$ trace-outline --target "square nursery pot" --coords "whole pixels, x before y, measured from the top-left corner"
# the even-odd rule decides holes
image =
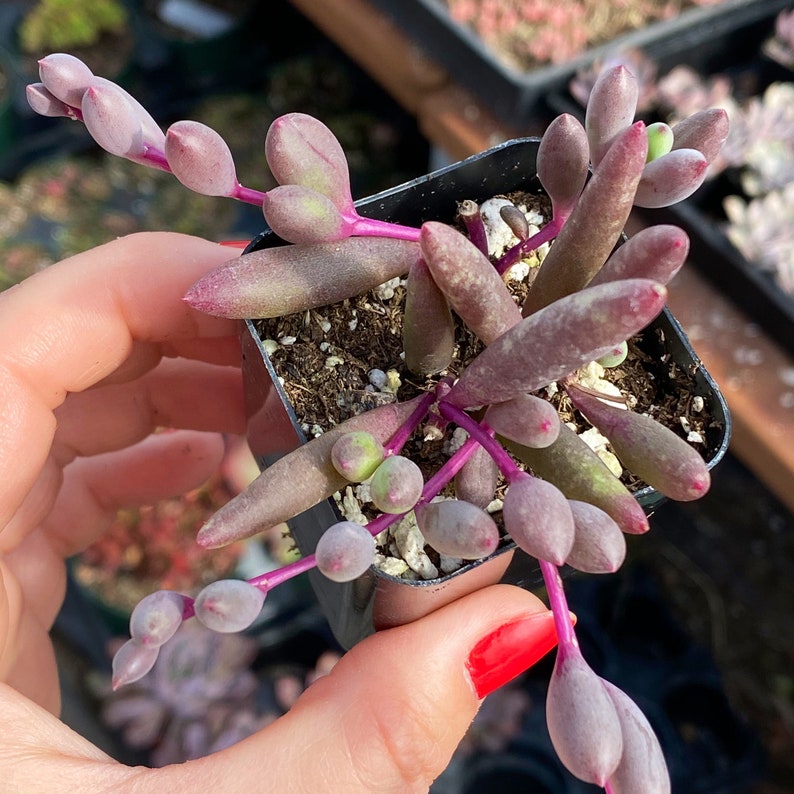
[[[309,574],[319,602],[339,643],[348,648],[375,630],[409,622],[480,587],[499,581],[533,587],[542,581],[536,561],[505,540],[492,556],[465,565],[454,573],[430,580],[407,580],[390,576],[373,567],[358,580],[342,584],[331,581],[314,570]],[[541,192],[535,176],[538,138],[524,138],[503,143],[490,150],[358,202],[361,214],[414,226],[431,219],[452,222],[459,201],[470,199],[477,201],[518,189]],[[253,321],[246,321],[242,328],[242,363],[248,414],[248,442],[262,469],[307,440],[273,365],[262,344]],[[690,393],[701,396],[712,418],[704,453],[710,468],[717,464],[727,450],[731,419],[719,389],[699,361],[676,320],[666,309],[641,335],[639,348],[657,360],[673,361],[690,379]],[[302,553],[311,554],[324,529],[341,519],[332,498],[297,516],[288,524]],[[666,498],[647,486],[635,494],[649,516]],[[273,233],[267,230],[254,239],[247,251],[283,244]]]
[[[452,19],[443,0],[370,0],[373,4],[394,21],[396,25],[430,57],[442,65],[460,85],[467,89],[498,117],[515,129],[536,120],[547,107],[545,99],[549,93],[564,91],[574,74],[612,54],[629,49],[640,49],[659,64],[661,69],[668,69],[677,63],[688,63],[691,58],[710,59],[714,53],[714,42],[726,36],[730,38],[739,52],[742,48],[742,30],[757,20],[788,6],[790,0],[725,0],[712,5],[694,6],[667,20],[651,23],[638,30],[620,35],[605,44],[593,47],[565,62],[540,66],[526,71],[507,64],[494,53],[471,28]]]

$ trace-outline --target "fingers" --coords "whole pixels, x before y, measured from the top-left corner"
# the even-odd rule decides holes
[[[259,792],[318,791],[348,794],[383,792],[426,792],[431,782],[443,771],[477,711],[483,680],[489,688],[512,677],[550,650],[556,640],[552,618],[538,598],[513,586],[493,586],[470,595],[414,623],[369,637],[346,654],[329,675],[312,684],[287,715],[253,736],[222,752],[186,765],[152,772],[143,791],[165,790],[167,786],[190,790],[202,780],[213,779],[216,792],[255,790]],[[264,770],[260,761],[265,754],[269,760]]]
[[[196,238],[170,233],[147,233],[127,236],[58,263],[0,296],[0,362],[10,369],[24,374],[25,379],[52,408],[64,391],[81,391],[113,371],[129,354],[133,340],[161,341],[234,335],[236,323],[200,314],[182,301],[183,294],[200,275],[230,259],[228,248]]]
[[[10,518],[36,477],[46,457],[55,425],[50,411],[63,401],[66,392],[84,390],[109,375],[131,355],[134,340],[174,343],[191,338],[228,337],[236,333],[237,324],[197,313],[182,301],[182,295],[198,277],[230,258],[228,248],[191,237],[167,233],[152,233],[127,236],[57,264],[0,294],[0,404],[4,405],[0,423],[0,478],[5,490],[0,512],[0,527]]]
[[[58,424],[53,445],[54,454],[60,462],[66,462],[76,456],[89,456],[121,448],[141,440],[159,427],[186,428],[197,430],[242,434],[245,428],[244,405],[241,374],[238,368],[217,366],[194,361],[165,359],[153,370],[131,382],[99,386],[83,392],[70,394],[65,401],[55,412]]]
[[[216,471],[224,453],[224,440],[217,434],[192,431],[175,431],[151,436],[132,447],[87,458],[78,458],[65,469],[63,485],[48,517],[42,525],[53,547],[63,557],[71,556],[93,542],[107,527],[120,507],[156,502],[161,499],[181,494],[200,485]]]

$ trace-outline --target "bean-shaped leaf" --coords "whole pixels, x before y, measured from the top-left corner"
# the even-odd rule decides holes
[[[708,162],[703,154],[695,149],[674,149],[674,150],[647,164],[637,188],[634,205],[645,208],[659,208],[674,204],[692,195],[703,183],[707,175]]]
[[[585,127],[590,149],[590,159],[594,166],[598,165],[604,157],[611,144],[632,122],[636,113],[639,89],[636,78],[626,66],[618,65],[605,70],[598,76],[589,96],[585,114]]]
[[[613,684],[602,679],[602,683],[613,703],[620,723],[623,742],[623,751],[619,765],[609,778],[610,789],[613,794],[633,794],[640,791],[644,794],[669,794],[671,790],[671,783],[667,766],[660,743],[648,720],[633,700],[625,693]]]
[[[569,565],[583,572],[596,574],[616,572],[624,561],[626,553],[626,543],[625,536],[616,522],[603,510],[587,502],[571,500],[569,504],[573,516],[575,529],[574,543],[565,561]]]
[[[29,106],[36,114],[47,117],[67,117],[72,115],[72,106],[65,103],[56,97],[47,89],[42,82],[29,84],[26,87],[26,98]]]
[[[169,165],[175,177],[184,185],[195,192],[209,196],[232,196],[238,185],[235,166],[231,150],[221,135],[209,126],[195,121],[185,120],[176,122],[169,127],[166,134],[165,153]]]
[[[455,330],[454,321],[446,298],[433,279],[424,259],[420,258],[412,266],[407,277],[403,329],[403,342],[406,365],[411,372],[423,376],[434,374],[446,369],[452,361],[455,342]]]
[[[670,498],[679,501],[690,501],[700,498],[709,490],[710,476],[707,464],[698,451],[673,431],[650,416],[619,408],[581,390],[573,384],[566,389],[573,405],[608,439],[615,453],[625,466],[649,485]]]
[[[645,327],[663,308],[667,292],[664,286],[650,280],[640,279],[627,279],[588,288],[563,298],[524,319],[485,348],[467,367],[453,386],[447,399],[454,405],[463,408],[505,401],[525,392],[532,392],[598,358]]]
[[[49,92],[58,99],[70,106],[80,108],[82,103],[82,98],[94,77],[93,72],[82,60],[70,54],[64,53],[54,53],[46,56],[39,61],[39,75],[42,82]]]
[[[528,315],[562,297],[576,292],[584,287],[605,262],[621,235],[633,206],[636,191],[645,163],[647,151],[647,137],[643,122],[638,122],[622,132],[611,146],[586,185],[576,206],[547,254],[524,303],[523,314]]]
[[[419,245],[414,242],[383,238],[365,237],[303,246],[282,246],[244,254],[208,273],[193,285],[183,299],[193,307],[207,313],[236,319],[276,317],[333,303],[364,292],[408,271],[419,255]]]
[[[552,204],[554,218],[567,217],[575,205],[584,186],[588,171],[589,155],[587,135],[581,123],[571,114],[563,113],[551,122],[545,131],[539,144],[537,155],[537,175]]]
[[[218,510],[205,524],[198,533],[198,542],[204,547],[219,547],[254,534],[284,522],[319,503],[344,487],[348,481],[334,469],[331,457],[331,450],[338,439],[349,432],[362,430],[371,433],[380,443],[385,443],[407,419],[422,400],[421,396],[409,401],[381,406],[349,419],[280,458],[260,474],[246,489]]]
[[[463,235],[449,225],[433,221],[423,223],[420,239],[421,250],[432,277],[449,302],[452,308],[469,328],[487,345],[521,320],[521,313],[513,298],[493,265],[486,256]]]
[[[90,85],[83,95],[81,108],[85,126],[98,145],[110,153],[120,157],[132,159],[140,158],[144,152],[144,140],[142,128],[138,114],[123,89],[108,81]]]
[[[701,152],[709,163],[714,162],[728,137],[730,129],[730,124],[727,111],[722,108],[712,108],[697,112],[682,120],[673,126],[673,149],[695,149]]]
[[[544,447],[554,442],[559,434],[560,420],[557,411],[549,401],[531,394],[519,394],[511,399],[489,406],[485,415],[485,421],[500,435],[527,446],[534,447]]]
[[[342,239],[350,234],[350,226],[334,203],[325,195],[305,186],[297,185],[280,185],[265,194],[263,202],[264,217],[272,231],[283,239],[296,244],[309,244],[334,241]]]
[[[620,721],[612,700],[602,682],[577,651],[564,653],[562,647],[558,652],[548,689],[546,711],[549,734],[554,748],[565,767],[579,779],[603,787],[618,766],[621,756],[623,744]]]
[[[268,129],[265,142],[266,159],[276,181],[281,185],[294,184],[311,188],[327,196],[343,212],[353,208],[350,185],[348,164],[343,148],[334,134],[326,125],[312,116],[302,113],[288,113],[277,118]]]
[[[442,500],[418,505],[415,511],[418,526],[427,543],[440,553],[462,559],[479,559],[495,552],[499,542],[499,531],[497,525],[488,513],[476,506],[461,500]]]
[[[590,282],[591,286],[611,281],[629,278],[648,278],[665,285],[673,278],[683,265],[689,253],[689,238],[684,230],[673,225],[659,224],[643,228],[615,250],[604,265]]]
[[[558,488],[550,483],[525,473],[520,473],[510,483],[504,498],[502,514],[506,530],[519,548],[535,558],[562,565],[570,552],[574,541],[574,521],[568,501]]]
[[[530,466],[534,472],[545,480],[552,482],[570,499],[589,502],[601,508],[615,520],[623,532],[631,534],[641,534],[649,530],[649,522],[642,507],[623,484],[607,467],[593,450],[568,425],[562,424],[556,442],[545,448],[533,449],[502,439],[503,443],[517,458]]]
[[[499,470],[496,463],[490,454],[482,447],[478,446],[463,465],[455,477],[454,484],[456,497],[484,509],[494,500],[498,481]]]

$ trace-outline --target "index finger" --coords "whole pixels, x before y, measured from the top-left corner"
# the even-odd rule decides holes
[[[130,235],[60,262],[0,295],[0,480],[4,484],[0,512],[0,527],[9,518],[36,477],[48,453],[55,425],[52,409],[59,405],[69,391],[80,391],[100,381],[127,358],[135,340],[165,342],[183,339],[232,335],[237,327],[236,322],[203,315],[181,300],[188,287],[203,274],[231,258],[229,249],[191,236],[160,232]]]

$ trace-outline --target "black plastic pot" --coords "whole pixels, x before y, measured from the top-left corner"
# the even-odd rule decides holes
[[[716,44],[726,37],[732,42],[734,51],[742,52],[746,29],[760,19],[789,5],[789,0],[725,0],[717,5],[694,7],[669,20],[650,24],[644,28],[618,37],[611,42],[588,50],[581,55],[564,63],[538,67],[529,71],[521,71],[504,64],[469,27],[452,20],[442,0],[370,0],[391,18],[426,54],[446,68],[458,83],[466,88],[497,116],[516,129],[530,122],[546,109],[546,98],[549,92],[563,92],[574,74],[613,53],[632,48],[640,49],[656,61],[663,72],[677,63],[689,63],[694,59],[707,61],[719,54]]]
[[[373,568],[358,580],[345,584],[334,583],[314,570],[310,574],[313,586],[337,640],[347,648],[376,629],[406,623],[487,584],[502,580],[533,588],[541,581],[536,561],[521,553],[513,555],[515,548],[511,541],[483,561],[476,561],[447,576],[427,581],[408,581],[392,577]],[[358,209],[364,215],[415,226],[432,219],[452,222],[458,200],[478,200],[519,189],[533,189],[538,138],[524,138],[508,142],[430,174],[358,202]],[[263,468],[306,441],[287,397],[251,320],[242,327],[243,371],[249,420],[247,434],[250,448]],[[706,458],[712,468],[726,453],[730,432],[730,417],[722,394],[697,357],[676,320],[666,311],[643,334],[642,348],[654,357],[666,352],[691,377],[695,393],[702,396],[715,421],[706,443]],[[341,519],[332,500],[328,500],[290,521],[290,528],[302,552],[311,553],[324,529]],[[666,499],[654,489],[644,488],[635,495],[649,515]],[[250,244],[248,251],[284,243],[273,232],[265,231]]]

